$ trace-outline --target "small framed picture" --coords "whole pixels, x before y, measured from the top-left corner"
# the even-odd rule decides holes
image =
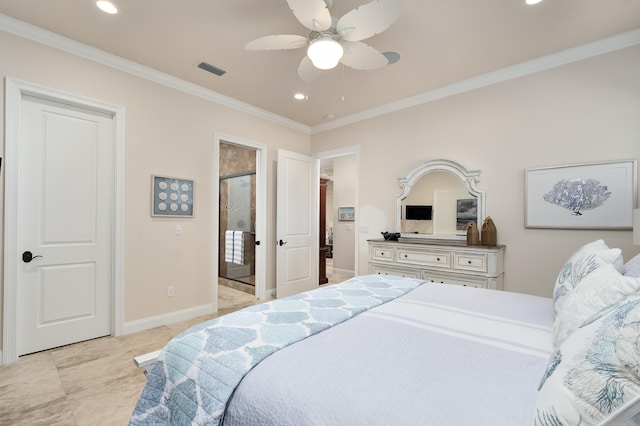
[[[471,198],[467,199],[459,199],[456,201],[457,205],[456,224],[456,230],[460,231],[465,230],[469,222],[475,222],[477,225],[477,198]]]
[[[151,216],[170,217],[193,217],[194,180],[152,175],[152,189]]]
[[[636,184],[637,160],[626,160],[529,169],[525,172],[525,227],[531,228],[590,229],[632,229],[632,213],[637,204],[637,191]]]
[[[354,221],[355,219],[354,207],[339,207],[338,210],[338,220],[341,221]]]

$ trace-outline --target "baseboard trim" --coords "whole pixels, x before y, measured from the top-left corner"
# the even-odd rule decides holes
[[[337,274],[344,275],[349,275],[354,276],[354,272],[353,270],[349,270],[337,268],[333,267],[333,272]]]
[[[122,335],[125,335],[147,330],[153,328],[187,320],[200,316],[207,315],[215,313],[213,304],[206,304],[200,306],[150,317],[132,321],[125,322],[122,329]]]

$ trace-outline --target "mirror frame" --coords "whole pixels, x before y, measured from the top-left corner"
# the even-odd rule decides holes
[[[478,188],[476,184],[479,180],[480,170],[468,170],[457,162],[441,159],[426,161],[413,169],[405,178],[397,178],[403,191],[397,196],[396,203],[396,226],[397,232],[401,232],[402,205],[402,201],[406,199],[415,183],[424,176],[432,172],[443,171],[452,173],[458,177],[466,187],[469,193],[477,198],[478,204],[478,229],[484,221],[485,215],[485,192]],[[452,240],[465,239],[466,235],[411,234],[401,233],[401,237],[420,238],[447,239]]]

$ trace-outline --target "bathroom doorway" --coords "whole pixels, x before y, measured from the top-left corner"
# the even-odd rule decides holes
[[[257,150],[253,148],[220,141],[219,153],[219,284],[256,295],[256,168]]]

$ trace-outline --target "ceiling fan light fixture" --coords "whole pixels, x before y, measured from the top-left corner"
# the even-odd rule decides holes
[[[310,46],[308,47],[307,54],[316,68],[325,70],[335,68],[344,54],[342,46],[330,36],[323,36],[311,42]]]
[[[117,7],[112,3],[113,2],[100,0],[96,2],[97,7],[101,9],[104,12],[110,14],[114,14],[118,13]]]

